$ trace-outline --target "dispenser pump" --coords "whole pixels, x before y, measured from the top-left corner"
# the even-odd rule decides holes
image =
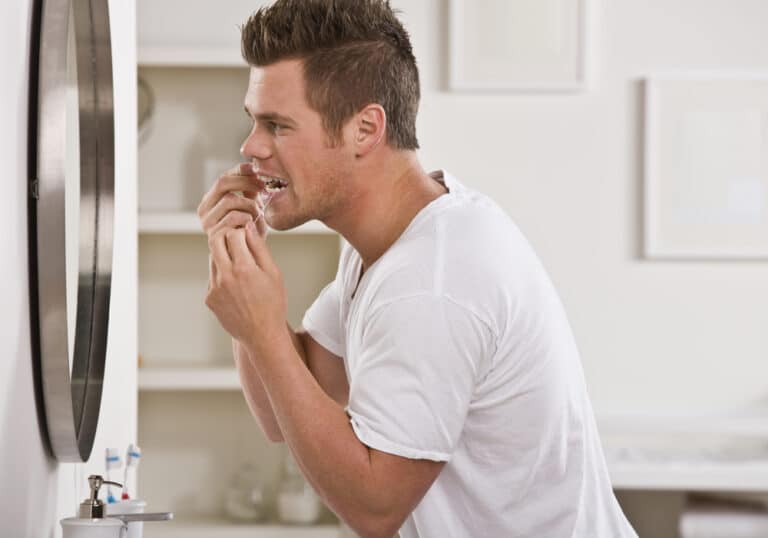
[[[122,484],[111,481],[104,480],[102,476],[98,475],[90,475],[88,478],[90,489],[90,497],[86,499],[80,504],[79,517],[85,519],[104,518],[104,503],[98,497],[99,490],[103,484],[110,484],[122,488]]]

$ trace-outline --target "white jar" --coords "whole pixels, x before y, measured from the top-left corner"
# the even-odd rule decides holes
[[[251,464],[244,464],[237,471],[225,493],[224,508],[228,517],[237,522],[255,522],[264,519],[266,507],[264,489],[257,471]]]
[[[277,494],[277,511],[279,520],[284,523],[291,524],[311,524],[317,521],[321,513],[322,505],[318,496],[304,477],[290,454],[287,454],[284,463],[284,469],[283,478],[279,486]]]
[[[124,534],[122,531],[124,527],[123,523],[120,519],[108,518],[91,519],[83,518],[68,518],[60,520],[63,533],[63,538],[123,538]]]

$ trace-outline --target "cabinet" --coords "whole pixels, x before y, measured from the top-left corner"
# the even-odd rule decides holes
[[[152,103],[151,115],[139,130],[139,280],[138,284],[140,365],[139,370],[138,437],[143,459],[138,471],[139,493],[153,510],[175,511],[175,522],[144,525],[147,538],[182,536],[254,536],[296,538],[338,537],[341,530],[334,516],[326,510],[317,526],[295,527],[276,525],[273,506],[264,524],[242,525],[227,521],[224,514],[225,490],[243,464],[255,466],[269,499],[277,488],[285,446],[267,441],[247,409],[232,359],[230,338],[204,304],[208,275],[208,248],[194,211],[203,194],[217,176],[240,161],[239,148],[250,126],[242,105],[249,72],[239,59],[238,26],[255,7],[253,2],[231,2],[211,15],[209,3],[168,1],[160,3],[138,2],[140,111]],[[288,321],[297,328],[306,308],[335,274],[340,246],[340,237],[315,221],[290,232],[270,233],[268,244],[283,273],[288,291]],[[163,33],[163,28],[176,26],[174,13],[184,13],[185,28]],[[206,16],[218,18],[216,27],[205,24]]]

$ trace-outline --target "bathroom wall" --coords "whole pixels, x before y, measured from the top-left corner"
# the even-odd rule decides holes
[[[445,167],[467,184],[491,195],[508,211],[532,242],[559,288],[581,350],[591,393],[598,412],[634,413],[706,411],[762,402],[768,399],[768,333],[762,329],[768,321],[768,281],[765,262],[650,262],[640,258],[642,236],[643,78],[658,73],[699,71],[718,72],[768,72],[768,42],[764,32],[768,3],[762,0],[590,0],[589,62],[593,76],[588,90],[577,93],[460,93],[448,91],[448,0],[393,0],[411,33],[422,76],[423,95],[418,125],[422,161],[429,168]],[[238,53],[237,12],[248,13],[248,0],[233,0],[221,14],[203,1],[168,0],[141,4],[147,13],[139,31],[145,47],[174,42],[178,47],[224,45]],[[183,141],[164,156],[168,163],[187,162]],[[186,24],[168,27],[168,15],[186,6]],[[199,112],[209,125],[221,117],[218,106]],[[239,142],[245,124],[237,122],[225,132]],[[515,0],[516,8],[525,9],[536,0]],[[251,0],[252,10],[269,0]],[[192,117],[178,118],[188,126]]]
[[[33,385],[30,343],[27,263],[26,158],[28,65],[27,30],[30,26],[31,0],[3,3],[1,18],[3,44],[0,48],[0,64],[7,75],[14,77],[13,83],[0,85],[0,161],[3,165],[2,195],[0,199],[0,249],[3,259],[0,269],[0,345],[3,349],[0,364],[0,521],[3,534],[24,537],[50,537],[56,512],[57,467],[46,454],[38,424]]]
[[[115,74],[116,188],[114,259],[107,364],[100,423],[91,459],[87,464],[57,464],[47,452],[40,428],[34,392],[30,345],[27,248],[27,135],[29,32],[33,0],[16,0],[0,5],[0,64],[4,72],[0,93],[0,162],[3,166],[2,194],[0,200],[0,251],[3,261],[0,265],[0,456],[0,536],[44,538],[61,536],[58,519],[74,515],[76,506],[87,493],[86,476],[94,472],[104,473],[103,456],[106,445],[124,447],[135,439],[136,425],[136,162],[135,5],[133,1],[111,1]]]
[[[561,293],[581,351],[593,402],[598,412],[631,413],[706,411],[768,401],[768,262],[649,262],[639,258],[642,234],[642,77],[661,72],[713,71],[720,72],[746,71],[768,73],[768,40],[765,33],[768,3],[762,0],[591,0],[590,62],[594,73],[589,90],[573,94],[464,94],[447,92],[447,0],[398,1],[392,3],[401,9],[413,39],[422,74],[423,96],[418,125],[422,159],[428,168],[445,167],[467,184],[491,195],[506,209],[533,243]]]

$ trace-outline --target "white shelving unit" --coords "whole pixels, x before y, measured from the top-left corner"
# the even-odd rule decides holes
[[[225,519],[224,502],[227,487],[245,464],[257,468],[267,495],[277,488],[285,447],[267,442],[246,406],[231,355],[231,340],[204,304],[208,267],[207,245],[195,209],[210,184],[205,177],[222,171],[240,161],[239,148],[250,126],[241,108],[249,71],[240,54],[238,25],[259,6],[259,0],[229,0],[215,5],[197,0],[137,0],[138,72],[155,100],[153,114],[141,133],[139,152],[139,351],[143,362],[139,370],[138,441],[142,448],[142,463],[138,472],[138,492],[153,511],[174,511],[175,521],[144,525],[144,538],[208,537],[233,538],[333,538],[348,536],[328,510],[314,526],[275,525],[274,505],[268,506],[266,524],[237,524]],[[270,231],[267,242],[288,287],[288,319],[296,327],[305,309],[335,274],[341,237],[319,222],[311,222],[287,232]],[[172,24],[183,11],[185,24]]]

